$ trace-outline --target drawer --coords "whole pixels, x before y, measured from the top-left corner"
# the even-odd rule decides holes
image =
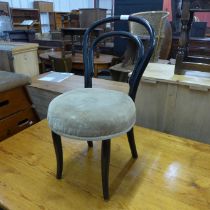
[[[0,92],[0,120],[13,114],[17,112],[25,109],[31,106],[30,100],[29,100],[25,90],[23,86],[21,87],[15,88],[4,92]]]
[[[29,108],[29,109],[24,110],[17,113],[1,120],[0,121],[0,141],[8,137],[13,135],[26,128],[29,127],[39,121],[36,114],[33,108]]]

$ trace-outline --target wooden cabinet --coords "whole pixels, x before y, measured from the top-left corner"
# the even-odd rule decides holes
[[[39,73],[38,57],[37,52],[38,48],[38,44],[26,43],[5,42],[0,42],[0,58],[1,56],[0,63],[0,69],[3,70],[8,71],[25,74],[26,75],[30,77],[40,74]]]
[[[34,1],[34,9],[38,9],[39,11],[40,12],[45,13],[49,12],[53,12],[53,2],[39,1]]]
[[[39,10],[35,9],[25,9],[15,8],[11,8],[11,16],[13,23],[14,30],[15,29],[25,30],[28,29],[33,29],[37,32],[40,32],[41,30],[40,19],[40,15]],[[21,24],[24,20],[31,20],[34,22],[29,26]]]
[[[68,16],[71,14],[67,12],[51,12],[53,13],[49,13],[50,25],[50,30],[53,31],[59,31],[61,28],[70,27],[70,24],[68,20]]]
[[[76,11],[68,12],[53,12],[49,13],[50,25],[50,30],[53,31],[58,31],[62,28],[67,28],[71,27],[75,28],[80,27],[79,18],[79,11],[75,10]]]
[[[10,16],[10,12],[9,3],[7,2],[0,2],[0,10],[2,10],[3,11],[5,15]]]
[[[28,97],[25,89],[24,86],[20,86],[12,89],[1,92],[0,93],[0,141],[1,141],[10,136],[32,125],[37,122],[38,122],[38,118],[34,110],[31,105],[31,103]]]

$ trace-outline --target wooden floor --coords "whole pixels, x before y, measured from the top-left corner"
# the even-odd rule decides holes
[[[76,210],[94,210],[98,209],[103,210],[107,210],[111,209],[116,210],[172,210],[210,210],[210,146],[164,134],[147,129],[136,127],[135,130],[137,146],[139,157],[136,161],[132,160],[127,141],[126,135],[112,140],[111,163],[110,172],[111,198],[109,202],[105,202],[102,197],[100,173],[100,143],[94,143],[94,149],[88,149],[86,142],[63,140],[64,152],[64,176],[62,180],[56,180],[55,175],[55,159],[53,147],[49,129],[45,120],[11,138],[0,143],[0,206],[13,210],[63,210],[67,209]]]

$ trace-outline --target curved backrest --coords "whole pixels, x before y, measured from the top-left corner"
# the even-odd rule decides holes
[[[128,38],[135,42],[138,48],[138,54],[137,58],[136,63],[134,67],[133,73],[129,81],[130,91],[129,89],[129,94],[132,99],[135,100],[136,92],[141,78],[152,55],[155,45],[155,34],[153,29],[147,20],[143,18],[135,17],[127,15],[123,15],[119,16],[109,17],[98,21],[91,25],[86,31],[84,35],[83,42],[83,60],[85,68],[85,88],[92,88],[92,80],[94,69],[94,51],[98,43],[99,42],[109,37],[117,36],[124,37]],[[100,35],[89,45],[90,39],[90,33],[96,28],[101,25],[108,23],[114,22],[116,21],[132,21],[139,24],[143,25],[148,32],[149,36],[149,46],[146,52],[144,51],[144,47],[140,39],[128,32],[122,31],[117,31],[107,32]]]
[[[60,72],[71,72],[72,68],[72,62],[71,57],[64,58],[62,57],[63,58],[58,58],[53,56],[49,56],[49,58],[52,64],[53,70],[53,71]]]
[[[153,56],[152,55],[151,61],[157,61],[158,59],[161,46],[163,38],[165,37],[165,26],[169,12],[163,11],[149,11],[145,12],[141,12],[132,14],[130,15],[137,17],[142,17],[148,20],[153,28],[155,32],[156,36],[156,45]],[[140,25],[133,22],[130,22],[129,25],[130,32],[135,35],[146,36],[148,35],[148,33],[143,26]]]

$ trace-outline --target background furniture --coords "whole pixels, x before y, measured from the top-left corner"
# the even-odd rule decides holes
[[[165,32],[165,27],[168,15],[169,15],[169,13],[164,11],[148,11],[146,12],[142,12],[131,14],[132,16],[139,17],[143,17],[147,20],[149,21],[155,32],[156,36],[156,44],[155,49],[153,55],[151,59],[151,62],[157,62],[159,58],[160,50],[161,50],[162,42],[166,35]],[[148,35],[148,33],[142,26],[137,24],[137,23],[132,22],[130,23],[129,24],[129,29],[131,33],[140,37],[143,37]]]
[[[70,27],[70,20],[68,19],[68,15],[70,15],[70,12],[50,12],[49,14],[50,26],[50,30],[53,31],[60,31],[61,27],[62,28]]]
[[[0,10],[4,12],[5,15],[10,16],[10,12],[9,3],[7,2],[0,2]]]
[[[35,36],[35,31],[33,30],[14,30],[10,31],[6,31],[6,34],[8,34],[8,37],[11,42],[34,42]]]
[[[184,72],[188,70],[197,71],[204,71],[209,72],[210,70],[210,57],[189,56],[188,53],[188,48],[190,37],[191,24],[192,24],[195,11],[196,12],[210,12],[210,2],[205,0],[183,0],[182,11],[181,21],[182,23],[181,34],[179,42],[178,52],[176,58],[175,74],[184,74]]]
[[[39,10],[35,9],[31,9],[15,8],[11,8],[11,16],[13,24],[14,29],[27,30],[25,29],[33,29],[37,32],[39,32],[41,31],[40,16]],[[33,24],[28,28],[28,26],[20,24],[26,20],[32,20],[33,22]]]
[[[52,56],[49,56],[49,60],[50,59],[52,63],[53,71],[60,72],[71,72],[72,68],[72,62],[71,57],[67,57],[63,56],[60,58]]]
[[[38,46],[37,44],[27,43],[7,42],[0,42],[0,58],[1,56],[0,63],[0,69],[5,71],[9,71],[13,72],[20,73],[27,75],[30,77],[40,74],[39,73],[38,59],[37,52]]]
[[[112,60],[115,56],[103,54],[100,54],[100,57],[95,57],[94,62],[94,77],[97,77],[100,70],[107,69],[111,66]],[[71,58],[72,62],[72,69],[79,70],[83,70],[84,72],[84,68],[83,57],[81,53],[77,53],[73,56],[70,54],[65,54],[66,58]],[[51,63],[49,59],[49,56],[57,57],[58,58],[62,58],[62,54],[64,54],[60,51],[48,51],[50,52],[45,52],[40,54],[39,56],[41,60],[44,65],[48,65]]]
[[[174,75],[174,65],[153,63],[150,63],[144,73],[140,85],[136,98],[137,120],[136,124],[159,131],[183,137],[210,144],[210,132],[209,127],[210,113],[205,111],[209,109],[210,92],[210,77],[209,73],[199,72],[194,72],[194,75],[188,71],[188,75]],[[32,80],[32,84],[27,87],[32,100],[41,119],[46,118],[48,106],[50,102],[54,97],[73,89],[83,87],[83,77],[74,75],[60,83],[43,81],[39,80],[44,75],[40,75]],[[93,78],[93,87],[111,89],[125,92],[126,94],[128,91],[128,84],[125,83]]]
[[[114,3],[114,14],[117,15],[129,15],[133,13],[148,11],[158,11],[162,10],[163,6],[163,0],[140,0],[142,1],[136,0],[115,0]],[[115,38],[114,41],[114,52],[116,56],[122,56],[126,50],[127,42],[125,39]],[[129,27],[128,24],[118,22],[120,23],[115,23],[114,26],[115,30],[122,30],[129,31]]]
[[[74,44],[75,46],[75,40],[77,39],[77,35],[78,37],[79,35],[80,45],[82,45],[82,39],[85,32],[87,28],[63,28],[61,29],[63,40],[65,40],[66,35],[71,37],[71,47],[72,55],[75,55],[75,49]],[[99,35],[102,31],[102,29],[101,28],[98,28],[94,29],[91,35],[91,37],[95,37],[99,36]],[[64,50],[65,50],[65,44],[67,43],[69,43],[64,41]],[[98,48],[97,51],[98,55],[99,57],[99,53]]]
[[[34,9],[35,9],[39,10],[40,13],[46,13],[53,12],[53,2],[41,1],[34,1]]]
[[[188,44],[188,55],[191,56],[197,55],[198,56],[200,55],[202,57],[208,57],[210,54],[210,39],[209,37],[203,38],[199,38],[191,37]],[[173,36],[173,39],[171,48],[170,57],[175,58],[176,58],[177,53],[179,44],[179,37],[175,36]]]
[[[29,83],[29,78],[25,76],[9,72],[4,71],[0,71],[0,141],[1,141],[30,126],[37,122],[38,122],[38,118],[31,104],[24,86]]]
[[[80,28],[87,28],[93,23],[98,20],[102,19],[106,17],[106,13],[107,9],[95,8],[83,8],[85,9],[80,9],[79,12],[79,16]],[[101,27],[103,29],[105,29],[106,25],[102,25],[104,26],[98,26]]]
[[[171,26],[168,20],[167,21],[168,12],[160,11],[150,11],[146,12],[143,12],[132,14],[132,16],[141,16],[148,20],[150,22],[154,29],[156,34],[156,46],[153,55],[150,60],[150,62],[163,62],[159,58],[166,60],[170,57],[169,56],[171,49],[172,37],[172,33]],[[126,50],[124,54],[121,59],[122,61],[110,67],[112,78],[114,81],[128,82],[128,75],[132,70],[135,63],[136,55],[136,49],[135,45],[131,42],[128,42]],[[143,27],[139,26],[135,23],[131,23],[129,24],[130,28],[130,32],[138,36],[140,36],[146,49],[147,46],[147,33],[144,29]]]

